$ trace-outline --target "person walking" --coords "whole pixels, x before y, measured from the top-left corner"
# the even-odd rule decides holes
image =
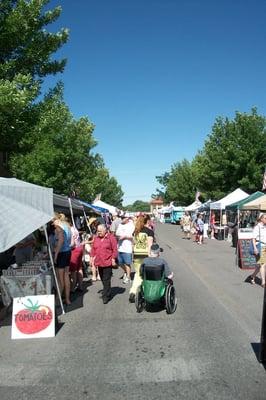
[[[131,282],[131,266],[132,262],[133,242],[133,234],[135,230],[134,224],[127,214],[122,216],[122,220],[116,231],[116,236],[118,240],[118,265],[123,269],[124,273],[123,279],[123,283],[126,284]]]
[[[129,302],[134,302],[136,293],[139,286],[141,285],[142,279],[140,276],[140,266],[144,258],[150,256],[150,249],[154,241],[154,231],[150,227],[150,215],[141,216],[137,219],[135,228],[134,237],[134,249],[133,251],[134,255],[134,259],[133,263],[135,271],[133,282],[129,292]]]
[[[105,225],[101,224],[97,226],[97,235],[94,239],[92,244],[91,255],[91,259],[93,266],[98,267],[99,274],[103,285],[103,289],[102,296],[103,304],[107,304],[111,299],[111,287],[112,267],[116,265],[117,249],[117,243],[116,239],[113,234],[109,233]]]
[[[257,225],[254,227],[253,232],[253,236],[252,240],[253,240],[254,253],[256,257],[256,261],[257,265],[253,273],[250,277],[250,280],[251,284],[254,284],[256,275],[260,272],[261,276],[261,285],[264,289],[265,287],[265,283],[266,277],[265,279],[266,257],[266,213],[263,213],[259,215],[259,216]],[[261,251],[259,252],[257,245],[260,243]]]
[[[72,236],[70,226],[67,221],[65,215],[61,213],[60,214],[56,213],[53,220],[53,224],[55,228],[55,236],[54,259],[55,267],[59,282],[59,285],[61,293],[64,291],[65,297],[65,301],[66,305],[71,305],[70,296],[70,285],[69,270],[71,255],[71,238]]]
[[[182,217],[182,226],[184,234],[183,240],[184,239],[190,239],[190,237],[192,221],[188,211],[185,211],[185,213]]]
[[[71,285],[71,291],[72,293],[76,290],[83,292],[83,268],[82,261],[84,246],[81,240],[79,232],[76,227],[71,223],[73,222],[69,222],[71,229],[72,238],[71,239],[71,256],[70,263]]]
[[[199,213],[198,212],[196,223],[196,228],[198,240],[197,241],[198,244],[203,244],[203,235],[204,227],[203,214]]]

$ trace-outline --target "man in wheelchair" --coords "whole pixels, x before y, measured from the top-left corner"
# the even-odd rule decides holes
[[[142,311],[148,304],[161,303],[165,305],[167,313],[172,314],[176,308],[176,303],[175,290],[172,279],[173,277],[173,272],[171,272],[166,260],[160,257],[160,248],[158,244],[152,244],[150,251],[150,257],[146,257],[143,261],[140,268],[140,275],[142,279],[141,285],[138,289],[136,294],[135,301],[137,312]]]

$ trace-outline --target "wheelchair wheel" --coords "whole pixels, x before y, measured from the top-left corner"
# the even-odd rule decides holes
[[[144,300],[142,287],[139,287],[137,290],[135,297],[135,302],[136,310],[138,313],[142,312],[145,306],[145,300]]]
[[[175,312],[177,305],[177,301],[176,296],[175,289],[173,285],[168,285],[166,289],[165,298],[165,302],[166,310],[167,314],[171,314]]]

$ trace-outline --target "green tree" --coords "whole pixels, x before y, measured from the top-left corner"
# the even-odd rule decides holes
[[[129,210],[127,211],[138,212],[150,212],[150,204],[149,202],[145,202],[140,200],[138,200],[133,203],[133,204],[125,206],[124,209]]]
[[[71,190],[75,189],[79,197],[89,201],[93,200],[96,195],[101,192],[104,199],[117,206],[121,205],[123,193],[115,178],[110,178],[108,170],[104,167],[104,162],[101,156],[93,151],[97,143],[93,136],[94,126],[86,117],[75,120],[63,100],[62,86],[58,86],[45,97],[44,101],[38,105],[38,120],[30,132],[23,139],[20,144],[22,151],[11,156],[10,165],[13,175],[19,179],[54,188],[55,192],[68,195]]]
[[[244,113],[236,112],[234,120],[230,120],[227,118],[218,117],[215,122],[212,131],[205,142],[204,147],[196,156],[193,162],[193,169],[195,172],[195,183],[200,190],[205,192],[207,196],[214,199],[220,198],[239,187],[248,192],[253,192],[261,189],[262,179],[263,174],[266,163],[266,134],[265,125],[266,121],[265,117],[257,114],[257,110],[253,108],[250,113]]]
[[[191,164],[188,160],[185,159],[180,162],[175,163],[171,168],[170,172],[166,172],[161,176],[155,177],[162,186],[165,189],[160,191],[157,189],[159,195],[163,195],[165,202],[174,202],[178,205],[188,205],[194,200],[196,191],[194,171]]]
[[[180,162],[173,165],[170,173],[166,191],[167,191],[167,195],[170,201],[175,201],[179,205],[187,205],[194,201],[196,188],[195,185],[195,181],[192,168],[190,162],[185,159]]]
[[[161,198],[166,202],[170,201],[169,200],[168,196],[167,191],[168,182],[170,177],[170,173],[168,172],[164,172],[162,175],[158,176],[156,176],[156,180],[157,180],[161,187],[156,189],[156,193],[152,195],[152,198]]]
[[[56,60],[53,55],[68,40],[68,30],[62,29],[56,33],[50,33],[45,29],[47,25],[55,21],[61,13],[61,8],[57,7],[52,10],[44,11],[44,7],[48,4],[50,0],[0,0],[0,40],[1,46],[0,57],[0,136],[1,150],[11,153],[20,151],[19,142],[35,123],[36,103],[37,98],[40,93],[41,85],[44,77],[50,74],[55,74],[64,70],[66,60]]]

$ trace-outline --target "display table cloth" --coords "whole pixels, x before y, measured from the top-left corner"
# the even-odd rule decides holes
[[[0,288],[2,296],[2,301],[5,306],[9,306],[11,303],[13,298],[17,297],[21,297],[33,295],[40,295],[51,294],[54,284],[54,280],[52,270],[47,272],[41,273],[34,275],[2,275],[0,278]]]

